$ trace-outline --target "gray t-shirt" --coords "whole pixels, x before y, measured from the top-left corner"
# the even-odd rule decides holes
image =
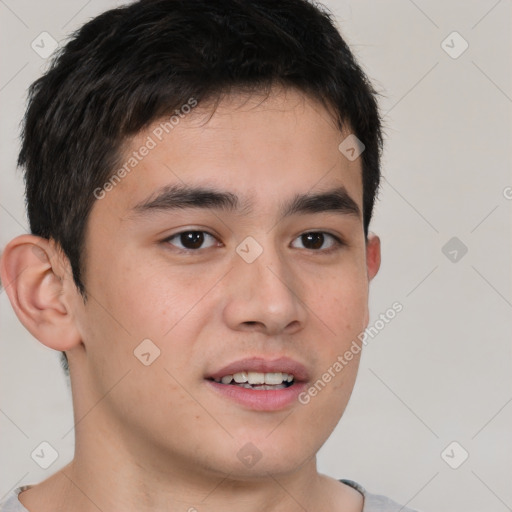
[[[372,494],[365,490],[362,486],[355,482],[350,480],[343,479],[339,480],[360,492],[364,498],[363,512],[418,512],[400,505],[387,497],[380,495]],[[29,512],[21,503],[18,499],[18,495],[23,491],[31,487],[31,485],[25,485],[14,489],[0,504],[0,512]]]

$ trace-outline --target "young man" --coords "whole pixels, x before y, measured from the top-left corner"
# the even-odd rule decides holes
[[[15,489],[2,511],[227,511],[409,511],[349,480],[339,480],[317,473],[316,454],[342,417],[355,381],[361,349],[360,335],[368,324],[368,288],[380,265],[380,241],[368,229],[380,175],[381,132],[375,93],[325,11],[304,0],[152,0],[109,11],[87,23],[63,49],[48,72],[32,85],[19,162],[24,167],[31,234],[17,237],[4,248],[0,275],[17,316],[42,344],[65,353],[69,367],[74,407],[76,447],[73,461],[42,483]]]

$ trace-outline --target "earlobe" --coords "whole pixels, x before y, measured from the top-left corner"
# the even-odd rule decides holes
[[[373,233],[369,233],[366,245],[366,259],[368,278],[370,280],[372,280],[378,272],[380,267],[381,261],[381,249],[380,238]]]
[[[81,342],[80,336],[74,323],[69,299],[65,292],[65,282],[70,280],[71,276],[65,272],[64,267],[59,261],[60,256],[48,240],[32,235],[22,235],[12,240],[4,249],[0,263],[0,273],[2,284],[19,319],[32,335],[45,345],[53,349],[61,351],[69,350]]]

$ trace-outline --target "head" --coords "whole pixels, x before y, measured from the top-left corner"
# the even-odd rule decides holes
[[[47,73],[31,86],[19,162],[25,171],[27,203],[31,234],[18,237],[7,246],[2,261],[2,277],[17,315],[38,340],[68,355],[77,420],[100,398],[102,402],[77,425],[76,434],[86,440],[95,426],[118,434],[119,449],[167,457],[188,470],[225,473],[236,469],[242,479],[272,472],[290,472],[313,456],[331,433],[346,407],[356,377],[359,354],[307,405],[295,400],[279,408],[238,403],[217,388],[224,367],[247,357],[270,362],[289,358],[304,370],[294,385],[304,391],[322,376],[353,343],[368,324],[368,284],[380,267],[379,239],[368,232],[380,176],[381,127],[373,89],[326,11],[304,0],[226,0],[222,2],[155,0],[138,2],[103,14],[84,25],[60,51]],[[263,457],[257,465],[244,465],[238,451],[256,448]],[[362,142],[354,159],[342,149],[345,140]],[[290,361],[281,363],[284,370],[302,372]]]

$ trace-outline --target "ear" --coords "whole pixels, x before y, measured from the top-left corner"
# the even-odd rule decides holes
[[[366,244],[366,261],[367,271],[369,282],[373,279],[378,272],[381,262],[381,249],[380,238],[373,233],[369,233]]]
[[[72,301],[70,294],[77,293],[69,268],[69,261],[52,241],[32,235],[23,235],[14,239],[5,247],[0,263],[0,279],[18,318],[33,336],[46,346],[59,351],[66,351],[81,343],[81,338],[73,320],[71,305]]]

